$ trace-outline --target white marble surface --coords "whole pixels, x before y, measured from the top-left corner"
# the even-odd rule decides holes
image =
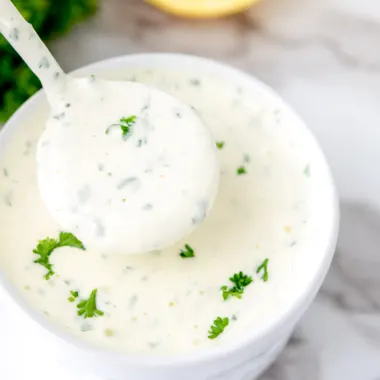
[[[218,59],[249,71],[275,88],[305,119],[321,143],[331,164],[342,199],[342,225],[337,254],[330,272],[321,292],[299,326],[287,349],[271,369],[263,376],[261,380],[380,380],[380,105],[380,0],[266,0],[245,14],[223,20],[207,22],[178,20],[163,14],[145,5],[139,0],[105,0],[102,11],[92,20],[77,27],[68,37],[53,44],[54,50],[65,69],[72,69],[102,58],[134,52],[155,51],[170,51],[192,53]],[[4,303],[0,303],[0,314],[7,322],[7,327],[0,327],[0,379],[5,380],[25,380],[33,378],[63,380],[72,380],[64,371],[59,373],[47,363],[55,363],[54,350],[41,351],[41,355],[31,354],[37,346],[39,335],[7,310]],[[22,339],[23,330],[29,331],[23,347],[16,347],[12,342]],[[15,338],[14,332],[16,325],[22,325]],[[82,375],[81,380],[93,380]]]

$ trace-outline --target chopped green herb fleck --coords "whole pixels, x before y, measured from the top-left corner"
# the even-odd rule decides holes
[[[224,147],[225,143],[222,141],[217,141],[216,143],[216,147],[220,150]]]
[[[225,317],[226,318],[217,317],[214,321],[210,328],[208,337],[210,339],[214,339],[218,337],[222,332],[223,334],[224,329],[228,326],[229,322],[229,318]]]
[[[71,233],[65,232],[61,232],[59,238],[59,247],[62,247],[67,246],[77,248],[83,250],[85,250],[85,248],[82,242]]]
[[[259,274],[262,270],[263,272],[261,279],[265,282],[267,282],[269,278],[268,270],[268,266],[269,260],[267,257],[263,262],[257,269],[256,273]]]
[[[107,337],[113,337],[115,335],[114,330],[107,328],[104,332]]]
[[[44,266],[48,271],[48,273],[46,273],[45,278],[47,281],[55,273],[52,269],[52,266],[49,261],[49,258],[54,249],[57,248],[57,241],[54,239],[46,238],[46,239],[39,241],[38,245],[37,246],[32,252],[41,256],[33,262]]]
[[[201,84],[200,80],[195,78],[196,79],[190,79],[190,84],[194,86],[199,86]]]
[[[94,289],[91,293],[89,298],[78,303],[77,308],[78,308],[77,315],[82,316],[86,319],[86,318],[90,318],[98,316],[103,316],[104,312],[98,309],[96,305],[97,289]]]
[[[120,118],[119,123],[113,124],[106,129],[106,134],[108,134],[110,129],[115,126],[119,126],[120,127],[122,131],[122,135],[123,139],[126,139],[130,133],[130,128],[135,124],[136,120],[136,116],[134,115],[132,116]]]
[[[247,286],[253,281],[251,277],[247,275],[243,274],[244,273],[240,271],[240,272],[236,274],[236,272],[230,279],[230,281],[234,283],[236,287],[241,288],[243,288]]]
[[[242,175],[247,173],[247,172],[244,166],[240,166],[236,171],[238,175]]]
[[[79,295],[80,294],[76,291],[70,291],[71,296],[68,298],[69,302],[74,302]]]
[[[9,37],[11,40],[18,41],[20,32],[18,28],[13,28],[9,34]]]
[[[243,289],[237,289],[234,287],[233,287],[229,289],[228,288],[227,286],[223,286],[221,287],[223,299],[226,300],[227,300],[229,296],[233,296],[237,298],[241,299],[242,295],[244,291]]]
[[[310,166],[309,164],[305,166],[304,170],[304,174],[306,177],[310,177]]]
[[[184,258],[188,258],[195,257],[194,251],[187,243],[185,246],[185,249],[180,251],[180,257]]]
[[[224,300],[227,300],[229,296],[232,296],[241,299],[242,295],[244,292],[244,288],[246,287],[253,282],[253,280],[251,276],[246,275],[242,272],[238,272],[240,273],[235,273],[229,280],[235,285],[229,289],[226,285],[221,287],[222,295]]]
[[[41,256],[33,262],[41,265],[45,267],[48,271],[45,276],[44,276],[46,280],[50,279],[55,273],[52,268],[52,265],[49,260],[52,252],[57,248],[67,246],[82,249],[80,250],[85,250],[85,248],[80,240],[79,240],[71,233],[65,232],[61,232],[59,236],[59,240],[48,238],[39,241],[36,248],[32,252],[36,254]]]
[[[133,116],[121,118],[120,121],[121,123],[129,125],[133,125],[135,123],[136,117],[134,114]]]

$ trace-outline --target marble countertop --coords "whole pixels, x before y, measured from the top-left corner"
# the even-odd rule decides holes
[[[138,0],[104,0],[102,9],[96,17],[78,26],[64,39],[54,42],[52,49],[65,69],[69,70],[100,59],[133,52],[157,51],[190,53],[214,58],[246,70],[273,87],[299,112],[318,138],[329,160],[341,195],[342,223],[337,252],[331,269],[319,295],[299,325],[286,350],[261,380],[380,380],[380,170],[376,163],[380,163],[380,48],[380,2],[376,0],[266,0],[246,13],[231,18],[215,21],[193,21],[176,19],[161,13]],[[3,380],[27,380],[31,372],[26,367],[17,374],[13,372]]]

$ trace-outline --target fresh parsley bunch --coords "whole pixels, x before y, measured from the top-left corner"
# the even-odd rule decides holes
[[[72,26],[95,12],[97,8],[97,0],[63,0],[13,0],[15,5],[27,21],[31,23],[36,30],[45,41],[53,38],[67,31]],[[4,38],[0,34],[0,123],[5,122],[19,106],[38,90],[41,86],[39,81]]]

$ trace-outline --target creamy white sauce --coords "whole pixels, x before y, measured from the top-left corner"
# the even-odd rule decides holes
[[[188,234],[202,222],[213,204],[218,186],[219,170],[214,139],[191,107],[156,89],[138,83],[126,82],[113,82],[96,79],[93,75],[88,78],[78,79],[66,75],[30,25],[25,22],[9,0],[0,3],[0,30],[41,80],[52,109],[37,148],[37,167],[40,192],[48,210],[64,231],[72,233],[83,242],[86,248],[115,254],[140,253],[163,248],[174,243]]]
[[[108,75],[113,78],[139,81],[157,86],[195,107],[204,122],[212,131],[217,142],[225,142],[218,153],[221,164],[221,181],[214,207],[202,225],[188,237],[170,248],[141,256],[117,256],[90,249],[83,251],[67,247],[52,252],[51,260],[56,274],[49,280],[43,279],[47,269],[33,262],[37,257],[32,251],[40,239],[59,236],[60,227],[49,214],[39,196],[35,159],[36,147],[47,116],[46,108],[37,110],[10,141],[7,150],[0,159],[0,225],[7,226],[0,229],[0,265],[6,274],[32,306],[46,315],[49,320],[71,333],[97,346],[126,353],[161,354],[176,354],[227,343],[264,328],[292,305],[320,263],[331,216],[331,184],[322,158],[313,140],[297,119],[269,96],[229,82],[222,78],[190,72],[136,70]],[[97,306],[105,315],[87,319],[77,315],[76,304],[68,301],[71,291],[79,291],[79,299],[87,299],[92,289],[98,289]],[[247,286],[241,299],[231,297],[224,302],[220,289],[224,285],[231,286],[229,278],[240,270],[253,277],[254,282]],[[217,339],[208,339],[210,326],[216,317],[229,317],[229,324]],[[256,272],[257,267],[268,257],[269,280],[264,283]],[[195,250],[195,258],[181,258],[179,254],[187,243]]]
[[[137,253],[163,248],[179,240],[201,223],[212,205],[216,194],[219,178],[219,168],[214,140],[197,115],[190,107],[170,96],[138,83],[108,82],[93,77],[89,79],[75,80],[62,95],[61,108],[53,110],[38,146],[37,162],[39,186],[41,194],[51,215],[58,221],[63,230],[72,232],[90,249],[97,249],[110,254]],[[123,137],[119,119],[135,116],[127,134]]]

